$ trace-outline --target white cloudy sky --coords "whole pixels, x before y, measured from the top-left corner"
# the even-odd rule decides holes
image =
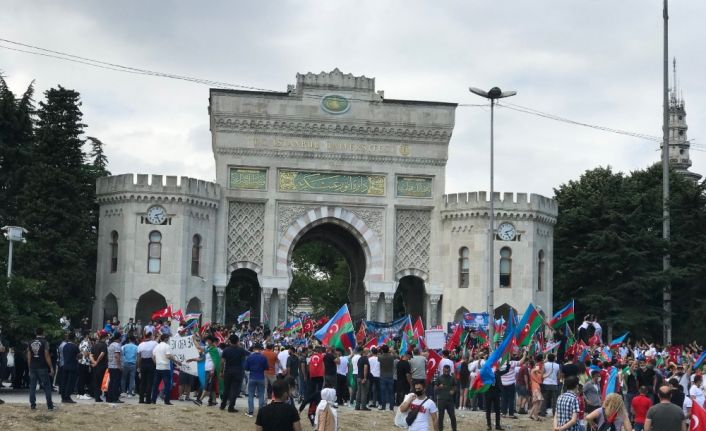
[[[295,80],[295,73],[329,71],[338,66],[343,72],[376,77],[377,88],[389,98],[477,103],[481,100],[467,92],[468,85],[489,88],[495,85],[520,92],[510,102],[575,120],[657,136],[661,135],[662,31],[662,0],[605,0],[323,1],[151,1],[42,1],[20,0],[5,2],[0,19],[0,38],[130,66],[282,91]],[[81,92],[87,133],[106,142],[111,171],[186,175],[210,180],[214,178],[207,110],[209,87],[180,81],[126,74],[0,49],[0,67],[14,91],[20,92],[35,78],[38,93],[58,84]],[[504,109],[497,111],[496,144],[496,190],[535,192],[551,195],[553,188],[600,164],[624,171],[642,168],[659,159],[656,143],[560,123]],[[671,0],[670,56],[677,56],[680,86],[686,97],[690,138],[705,145],[706,127],[706,58],[704,54],[706,3],[702,0]],[[447,192],[488,189],[488,108],[458,107],[447,169]],[[706,152],[691,151],[695,171],[706,173]]]

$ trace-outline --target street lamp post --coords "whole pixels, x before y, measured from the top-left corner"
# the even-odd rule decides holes
[[[16,241],[26,243],[26,240],[23,235],[29,232],[25,229],[17,226],[5,226],[1,228],[5,232],[4,235],[7,240],[8,238],[9,246],[7,272],[8,284],[12,273],[13,246],[13,243]]]
[[[469,91],[472,93],[490,100],[491,113],[490,120],[490,200],[488,240],[488,289],[487,298],[489,322],[489,339],[491,343],[494,335],[494,251],[494,226],[495,222],[494,205],[494,107],[497,99],[506,98],[516,95],[517,91],[502,91],[499,87],[494,87],[487,92],[483,90],[473,87],[469,87]]]

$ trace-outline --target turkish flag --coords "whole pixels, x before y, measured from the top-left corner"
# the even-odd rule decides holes
[[[366,326],[364,322],[362,322],[356,335],[356,340],[358,344],[360,344],[364,343],[366,336]]]
[[[161,319],[168,318],[172,317],[172,310],[171,306],[167,306],[165,309],[159,310],[154,312],[151,317],[152,320],[156,320]]]
[[[460,344],[462,332],[463,332],[463,325],[458,324],[454,330],[451,336],[448,340],[446,344],[445,349],[450,351]]]
[[[364,346],[364,349],[368,349],[369,350],[378,345],[378,338],[373,336]],[[362,343],[364,340],[363,338],[363,340],[359,342],[362,344]]]
[[[690,423],[690,431],[706,431],[706,410],[701,406],[697,403],[695,401],[692,405]]]
[[[177,321],[178,322],[180,322],[184,320],[184,316],[182,311],[181,309],[172,315],[173,319]]]
[[[441,360],[441,356],[433,350],[428,351],[427,365],[426,376],[426,381],[428,385],[431,382]]]
[[[303,324],[303,331],[304,333],[308,333],[313,332],[314,328],[314,323],[310,318],[306,318]]]

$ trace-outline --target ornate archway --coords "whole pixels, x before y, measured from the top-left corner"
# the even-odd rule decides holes
[[[136,320],[141,320],[143,324],[150,321],[152,315],[155,311],[163,309],[167,307],[167,302],[163,295],[160,294],[153,290],[151,290],[140,296],[136,306],[135,315]]]
[[[103,323],[107,320],[111,320],[118,315],[118,305],[116,296],[112,293],[110,293],[104,298],[103,305],[103,319],[101,323]]]

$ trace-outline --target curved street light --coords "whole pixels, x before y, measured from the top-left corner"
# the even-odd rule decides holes
[[[469,87],[470,92],[484,98],[489,99],[491,104],[490,129],[490,210],[488,240],[488,248],[489,252],[488,259],[488,287],[487,306],[489,318],[489,323],[488,327],[489,335],[489,340],[493,340],[494,326],[494,234],[494,226],[495,222],[494,205],[494,107],[497,99],[506,98],[516,95],[517,91],[503,91],[497,87],[493,87],[487,92],[475,87]]]

